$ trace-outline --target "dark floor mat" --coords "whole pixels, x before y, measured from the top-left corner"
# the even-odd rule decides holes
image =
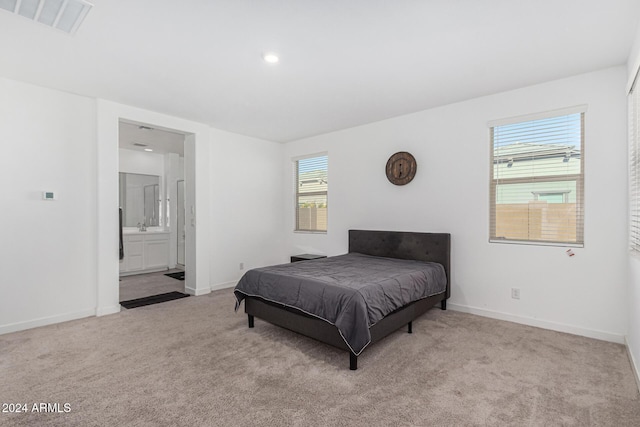
[[[184,271],[180,271],[178,272],[170,273],[166,273],[165,275],[173,278],[179,280],[185,280],[185,273]]]
[[[144,306],[155,304],[187,297],[190,295],[175,291],[172,292],[136,299],[120,302],[120,305],[128,309]]]

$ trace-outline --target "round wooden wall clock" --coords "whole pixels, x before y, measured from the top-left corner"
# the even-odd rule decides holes
[[[386,165],[386,176],[390,182],[396,185],[405,185],[412,181],[417,171],[417,164],[415,159],[409,152],[397,152],[390,157]]]

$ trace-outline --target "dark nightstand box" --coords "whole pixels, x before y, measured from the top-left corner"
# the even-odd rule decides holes
[[[291,256],[291,263],[296,262],[315,259],[326,258],[327,257],[323,255],[311,254],[300,254],[302,255],[297,255]]]

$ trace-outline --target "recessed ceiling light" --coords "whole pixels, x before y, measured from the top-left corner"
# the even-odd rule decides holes
[[[279,58],[277,54],[273,52],[265,52],[263,55],[263,57],[264,61],[268,63],[273,64],[277,63],[279,60]]]
[[[153,149],[147,148],[145,148],[144,151],[151,152],[153,151]]]

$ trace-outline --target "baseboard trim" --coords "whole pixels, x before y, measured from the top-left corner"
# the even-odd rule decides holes
[[[185,292],[190,295],[195,296],[199,296],[207,294],[211,292],[211,288],[200,288],[196,289],[187,287],[185,287]]]
[[[94,316],[96,315],[96,309],[90,309],[77,312],[47,317],[21,322],[14,323],[0,326],[0,335],[34,328],[84,318]]]
[[[207,294],[213,291],[230,288],[235,286],[237,284],[237,280],[235,281],[225,282],[216,284],[212,284],[209,288],[201,289],[195,289],[187,287],[185,288],[185,292],[191,295],[195,296],[199,296]]]
[[[232,281],[215,284],[211,285],[211,291],[215,291],[235,287],[238,281],[239,280],[234,280],[236,281]]]
[[[121,308],[120,304],[116,305],[107,307],[98,307],[96,310],[96,316],[99,316],[98,317],[112,314],[116,314],[120,312]]]
[[[620,344],[625,344],[625,336],[608,332],[593,330],[565,324],[537,319],[533,318],[505,313],[474,307],[447,302],[447,307],[455,311],[463,312],[496,319],[503,320],[535,327],[582,336]]]
[[[640,378],[639,373],[638,366],[632,352],[631,353],[630,347],[627,336],[625,336],[625,345],[630,362],[638,390],[639,390],[640,393]]]

